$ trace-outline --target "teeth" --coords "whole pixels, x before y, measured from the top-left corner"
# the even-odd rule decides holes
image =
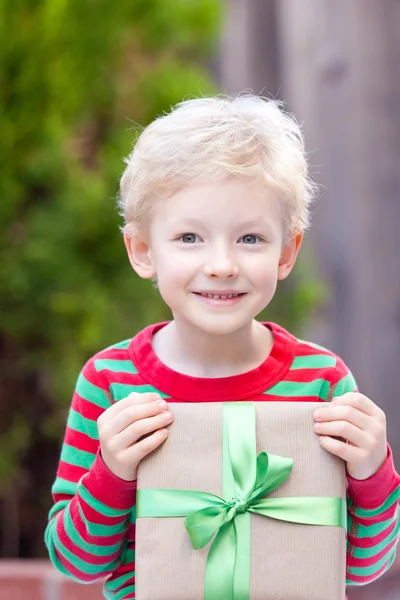
[[[204,294],[201,295],[208,297],[212,299],[228,299],[239,296],[239,294],[237,293],[235,294],[222,295]]]

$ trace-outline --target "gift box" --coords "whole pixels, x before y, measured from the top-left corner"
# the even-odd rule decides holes
[[[141,463],[138,474],[136,538],[136,599],[143,600],[343,600],[345,595],[346,533],[346,479],[344,463],[321,448],[313,427],[313,413],[318,403],[270,402],[236,403],[173,404],[174,419],[167,441]]]

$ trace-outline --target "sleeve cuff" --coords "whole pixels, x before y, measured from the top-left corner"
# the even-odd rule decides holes
[[[99,449],[95,459],[88,473],[82,479],[82,483],[92,496],[109,507],[114,509],[130,511],[136,503],[136,497],[137,481],[126,481],[113,474],[104,463]]]
[[[392,451],[388,444],[388,455],[386,460],[380,470],[368,479],[364,480],[356,480],[347,473],[348,485],[348,493],[350,497],[359,508],[370,510],[375,510],[384,504],[388,497],[400,484],[400,478],[395,469],[394,465]]]

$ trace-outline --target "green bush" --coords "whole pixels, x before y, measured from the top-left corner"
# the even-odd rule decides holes
[[[0,4],[0,158],[1,168],[0,237],[0,355],[1,397],[0,463],[1,555],[35,556],[44,553],[42,538],[68,405],[76,376],[89,356],[103,347],[132,335],[147,323],[170,317],[157,292],[147,283],[132,275],[118,229],[120,222],[115,206],[118,179],[123,169],[122,158],[130,152],[136,123],[144,125],[187,95],[207,94],[216,91],[204,65],[214,48],[220,24],[220,0],[70,0],[4,0]],[[274,314],[290,325],[297,324],[314,300],[313,287],[294,282],[284,300],[277,302]],[[16,504],[19,510],[7,510]]]

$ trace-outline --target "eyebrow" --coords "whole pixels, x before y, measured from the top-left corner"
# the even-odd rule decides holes
[[[258,218],[247,221],[240,222],[240,227],[243,228],[262,226],[270,229],[271,227],[270,223],[262,216],[258,217]],[[202,220],[195,217],[190,218],[174,219],[173,225],[181,225],[182,222],[186,225],[200,226],[204,226],[204,222]]]
[[[268,221],[262,216],[261,216],[257,218],[249,221],[245,221],[241,223],[242,228],[243,227],[264,226],[270,228],[270,225]]]

